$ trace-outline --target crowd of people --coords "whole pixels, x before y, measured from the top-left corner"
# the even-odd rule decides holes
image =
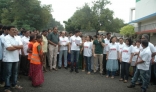
[[[43,30],[42,32],[36,31],[28,31],[24,29],[20,31],[13,26],[4,26],[0,25],[0,61],[0,87],[4,87],[6,92],[11,92],[10,87],[18,89],[22,89],[21,85],[17,85],[18,75],[22,74],[29,77],[32,82],[32,86],[36,87],[41,86],[44,81],[44,72],[50,71],[57,71],[63,67],[67,70],[69,67],[71,74],[74,70],[77,74],[80,67],[82,71],[86,71],[88,75],[92,74],[90,73],[97,74],[99,70],[99,75],[106,75],[106,78],[110,78],[114,79],[116,75],[120,75],[119,81],[124,81],[122,82],[127,83],[129,79],[130,69],[130,65],[133,69],[133,76],[131,81],[131,85],[126,87],[131,88],[135,87],[136,82],[138,81],[142,84],[141,88],[142,92],[146,92],[151,79],[151,66],[154,65],[154,73],[156,79],[156,59],[155,57],[156,53],[156,49],[153,44],[149,42],[149,37],[147,34],[143,34],[139,40],[133,41],[129,38],[126,39],[120,38],[119,39],[115,36],[111,36],[111,33],[107,33],[105,36],[98,34],[94,36],[83,36],[81,32],[77,30],[72,33],[68,33],[65,31],[58,32],[57,26],[50,30]]]

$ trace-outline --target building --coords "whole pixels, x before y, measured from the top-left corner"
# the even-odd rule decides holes
[[[136,0],[136,6],[135,8],[131,8],[130,11],[130,20],[129,24],[131,24],[135,26],[136,35],[137,34],[143,34],[145,33],[150,35],[150,41],[154,44],[156,44],[156,0]],[[135,18],[133,21],[132,19],[135,17]]]

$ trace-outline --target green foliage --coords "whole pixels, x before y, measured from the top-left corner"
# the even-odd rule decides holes
[[[36,29],[40,30],[44,28],[51,27],[54,25],[50,22],[48,21],[51,20],[51,22],[53,18],[52,17],[51,10],[52,12],[52,6],[50,5],[41,5],[41,2],[38,0],[0,0],[0,13],[1,11],[0,18],[0,22],[4,25],[14,25],[18,28],[24,27],[25,29],[29,30]],[[54,23],[58,21],[53,21]],[[60,27],[61,24],[58,23]],[[47,26],[47,25],[51,25],[52,26]]]
[[[78,29],[84,31],[93,31],[93,30],[95,31],[104,30],[108,32],[119,32],[120,28],[124,26],[124,21],[122,19],[116,18],[113,17],[114,12],[110,10],[107,8],[106,7],[106,6],[111,3],[110,2],[109,0],[100,0],[93,2],[93,6],[91,7],[87,4],[85,4],[82,8],[78,8],[78,10],[74,13],[72,17],[67,20],[69,21],[64,21],[65,25],[66,32],[67,31],[75,31],[73,30]]]
[[[120,31],[120,35],[121,34],[125,36],[130,37],[134,35],[135,33],[134,28],[135,27],[131,25],[127,25],[123,27],[122,27]]]

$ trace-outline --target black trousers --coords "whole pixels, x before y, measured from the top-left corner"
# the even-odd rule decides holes
[[[28,56],[21,56],[20,68],[22,72],[24,75],[28,75],[30,63],[28,59]]]
[[[107,73],[106,66],[106,62],[107,62],[106,58],[106,54],[103,54],[103,73],[106,74]]]
[[[130,64],[125,62],[122,62],[121,65],[121,78],[125,80],[128,80],[129,74],[129,70]]]
[[[2,60],[0,60],[0,83],[3,83],[4,81],[4,69]]]

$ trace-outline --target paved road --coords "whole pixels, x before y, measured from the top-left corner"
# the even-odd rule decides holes
[[[127,83],[119,82],[119,77],[115,77],[115,79],[107,78],[104,75],[103,77],[98,74],[94,74],[88,75],[84,72],[82,72],[79,70],[80,73],[76,74],[75,72],[71,73],[70,74],[69,70],[70,69],[66,70],[62,68],[61,70],[44,73],[45,77],[45,81],[42,87],[35,88],[31,86],[31,81],[29,81],[27,77],[23,76],[19,79],[19,84],[24,87],[22,90],[15,90],[14,88],[13,92],[140,92],[140,86],[136,86],[136,88],[130,89],[127,88],[127,85],[131,84],[129,83],[131,82]],[[148,92],[156,92],[156,86],[149,86]],[[3,92],[3,90],[4,89],[0,88],[0,92]]]

